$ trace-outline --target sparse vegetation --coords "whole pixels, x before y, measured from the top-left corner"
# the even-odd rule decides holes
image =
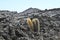
[[[33,18],[32,20],[29,18],[27,18],[27,22],[29,27],[31,31],[35,32],[39,32],[40,30],[40,24],[38,19],[37,18]]]

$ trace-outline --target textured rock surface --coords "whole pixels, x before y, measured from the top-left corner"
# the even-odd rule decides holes
[[[47,10],[48,9],[44,10],[40,10],[36,8],[30,8],[20,13],[8,11],[0,11],[0,40],[60,40],[60,8],[51,9]],[[31,32],[26,22],[26,18],[29,16],[32,20],[32,18],[38,18],[40,22],[40,32],[38,33]]]

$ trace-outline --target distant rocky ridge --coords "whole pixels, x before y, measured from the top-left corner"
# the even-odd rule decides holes
[[[24,11],[19,13],[15,11],[13,12],[14,11],[2,10],[0,12],[0,40],[3,40],[1,39],[6,40],[60,40],[60,8],[48,9],[42,10],[35,8],[28,8],[28,9]],[[26,23],[26,19],[29,15],[30,18],[38,18],[40,22],[40,35],[38,32],[35,36],[35,33],[30,33],[32,32],[28,30],[28,27]]]

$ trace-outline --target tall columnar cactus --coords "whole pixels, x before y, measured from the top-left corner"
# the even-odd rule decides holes
[[[27,18],[27,23],[31,31],[35,32],[39,32],[40,31],[40,27],[39,20],[36,18],[32,19],[32,20],[29,18]]]
[[[32,21],[34,29],[34,32],[39,32],[40,30],[40,24],[38,19],[36,18],[35,17]]]
[[[31,31],[33,31],[33,24],[30,18],[27,18],[27,23]]]

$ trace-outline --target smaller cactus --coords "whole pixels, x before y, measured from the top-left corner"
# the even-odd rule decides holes
[[[34,32],[39,32],[40,31],[40,27],[39,20],[36,18],[35,17],[32,21],[34,29]]]

